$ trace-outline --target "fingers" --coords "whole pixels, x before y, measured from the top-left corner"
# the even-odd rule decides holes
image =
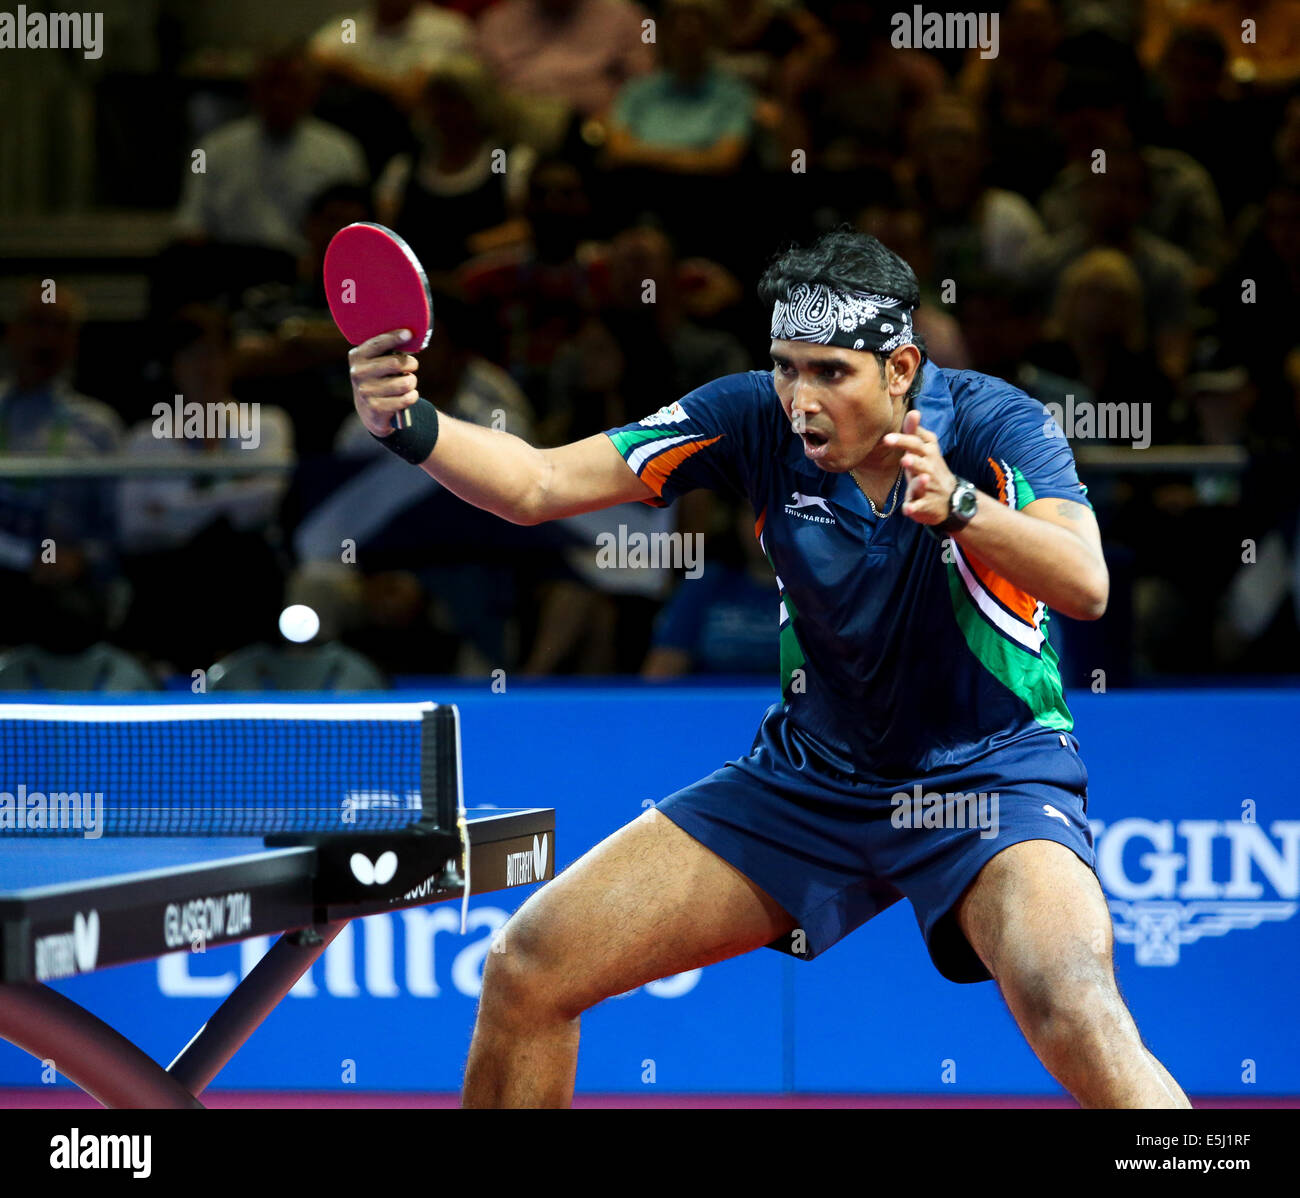
[[[372,400],[400,396],[412,391],[418,390],[418,380],[414,374],[402,373],[364,381],[356,385],[354,389],[363,399]]]
[[[933,480],[927,475],[915,475],[909,486],[902,508],[903,514],[911,518],[921,515],[925,506],[923,502],[924,498],[934,490]]]
[[[354,380],[376,379],[404,373],[414,374],[419,365],[417,359],[410,355],[387,355],[366,359],[353,359],[350,353],[350,374]]]
[[[937,445],[938,441],[937,435],[930,430],[921,426],[921,414],[916,408],[906,412],[901,432],[888,434],[883,439],[885,444],[912,449],[921,450],[928,445]]]
[[[388,353],[410,340],[412,331],[405,329],[398,329],[378,335],[353,347],[349,354],[349,360],[354,363],[378,357]]]
[[[365,408],[371,412],[389,415],[409,407],[418,401],[419,397],[418,390],[409,390],[397,394],[380,396],[362,396]]]
[[[885,444],[894,448],[900,448],[915,453],[922,454],[926,452],[932,443],[924,440],[921,436],[897,433],[886,434],[883,440]]]

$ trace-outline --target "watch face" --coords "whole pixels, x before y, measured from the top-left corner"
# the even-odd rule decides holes
[[[968,519],[973,517],[977,509],[977,497],[975,487],[969,483],[963,483],[958,486],[953,498],[953,512],[963,518]]]

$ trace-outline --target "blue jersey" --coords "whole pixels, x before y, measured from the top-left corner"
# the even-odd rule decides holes
[[[1046,607],[950,539],[941,542],[899,511],[879,519],[849,474],[826,473],[809,461],[780,404],[770,373],[755,371],[716,379],[640,422],[606,434],[662,506],[696,487],[748,497],[756,516],[755,531],[776,572],[783,704],[772,716],[789,722],[789,734],[836,770],[885,785],[972,762],[991,751],[1047,728],[1068,732],[1073,726],[1048,632]],[[927,362],[917,403],[923,426],[936,434],[949,469],[1016,510],[1047,496],[1087,503],[1067,442],[1043,406],[1007,382],[975,372],[945,370]]]

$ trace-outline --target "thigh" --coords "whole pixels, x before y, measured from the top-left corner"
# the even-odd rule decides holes
[[[521,950],[535,985],[541,984],[564,996],[564,1005],[580,1009],[653,980],[703,966],[764,946],[793,929],[795,920],[760,887],[653,808],[606,839],[537,892],[514,915],[504,930],[506,956]]]
[[[992,976],[1003,986],[1014,977],[1029,978],[1053,975],[1111,973],[1112,922],[1105,898],[1095,874],[1067,846],[1051,840],[1027,840],[1011,845],[987,862],[955,908],[961,930]]]

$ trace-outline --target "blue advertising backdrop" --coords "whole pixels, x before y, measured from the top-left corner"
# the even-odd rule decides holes
[[[1090,783],[1100,876],[1115,915],[1119,979],[1148,1044],[1192,1094],[1253,1096],[1300,1093],[1296,998],[1300,988],[1300,816],[1294,760],[1300,692],[1083,692],[1070,696]],[[811,963],[765,950],[614,998],[584,1016],[579,1090],[699,1092],[1059,1093],[1021,1039],[992,984],[958,986],[943,979],[930,965],[908,904],[902,902]],[[461,705],[466,799],[472,805],[545,805],[557,808],[557,864],[562,867],[656,800],[746,751],[773,692],[767,687],[653,686],[490,688],[441,684],[365,698],[427,698]],[[225,1088],[441,1090],[458,1089],[489,937],[529,892],[519,889],[474,901],[467,936],[460,936],[457,904],[370,918],[343,934],[213,1084]],[[185,953],[70,980],[57,986],[162,1060],[170,1060],[267,945],[263,940],[197,954]],[[0,1085],[37,1085],[43,1080],[39,1063],[0,1041]]]

